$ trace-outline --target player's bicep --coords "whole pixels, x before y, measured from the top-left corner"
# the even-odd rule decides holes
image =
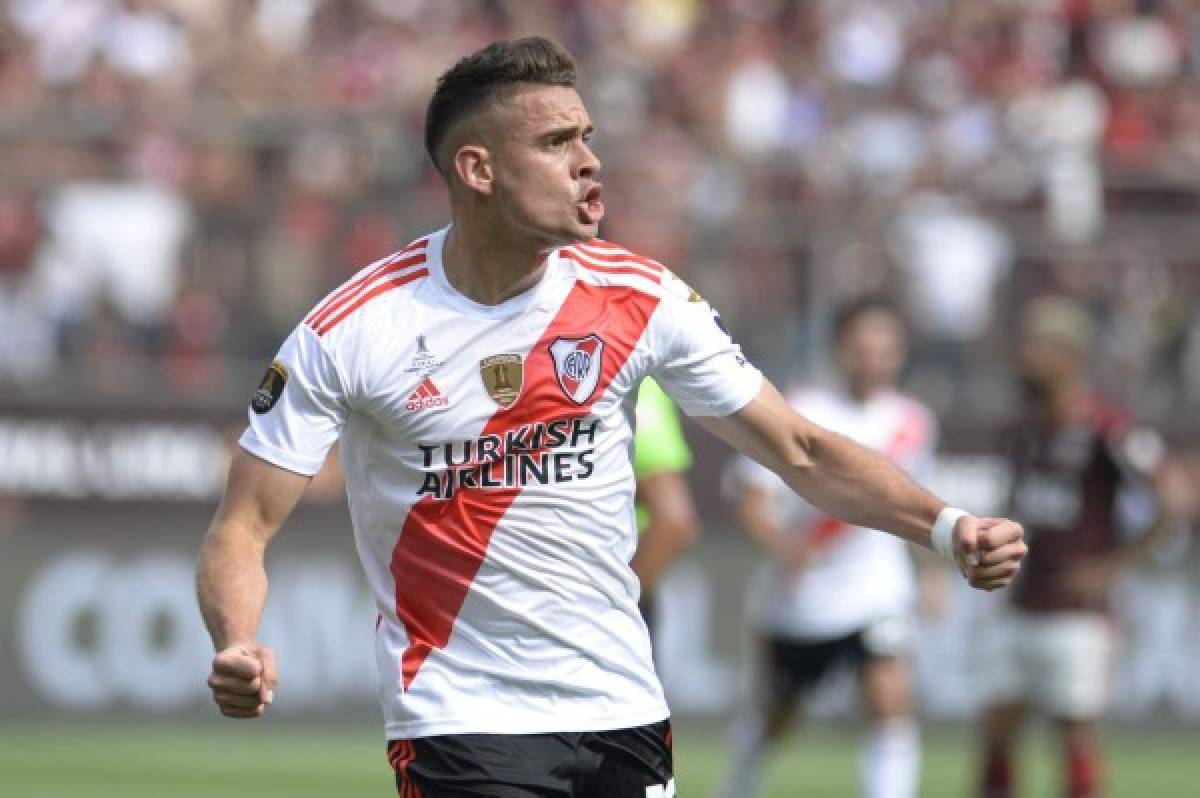
[[[226,487],[211,534],[245,536],[252,542],[265,545],[287,519],[307,487],[312,478],[272,464],[238,447],[233,456]]]
[[[810,464],[809,449],[812,440],[820,434],[821,429],[796,412],[769,381],[763,380],[756,396],[740,409],[726,416],[702,416],[695,419],[698,424],[737,450],[778,474]]]

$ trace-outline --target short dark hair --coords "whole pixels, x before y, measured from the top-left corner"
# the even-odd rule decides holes
[[[425,124],[425,144],[428,154],[441,172],[446,173],[438,157],[438,151],[453,125],[469,114],[482,108],[499,97],[524,85],[541,85],[575,87],[577,78],[575,60],[563,47],[544,37],[536,36],[507,41],[495,42],[461,59],[441,76],[427,109]]]
[[[907,327],[904,317],[899,308],[889,297],[881,294],[864,294],[848,300],[835,309],[832,323],[834,344],[840,343],[851,326],[862,317],[871,313],[881,313],[891,316],[900,328],[905,331]]]

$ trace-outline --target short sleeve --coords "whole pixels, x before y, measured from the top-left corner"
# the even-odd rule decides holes
[[[761,373],[744,356],[739,345],[732,340],[715,310],[693,291],[687,299],[668,294],[655,313],[662,346],[661,357],[652,373],[662,387],[689,416],[727,416],[741,409],[759,393],[763,379]]]
[[[287,339],[255,392],[248,412],[249,426],[238,443],[248,452],[275,465],[303,475],[314,475],[320,470],[331,447],[336,442],[347,419],[347,405],[343,382],[332,357],[315,333],[302,324]]]
[[[638,478],[666,472],[681,472],[691,466],[692,458],[676,409],[669,398],[653,380],[647,379],[641,384],[635,409],[637,422],[634,444],[634,461],[635,473]]]

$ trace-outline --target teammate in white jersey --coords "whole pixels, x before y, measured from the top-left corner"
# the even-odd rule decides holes
[[[596,238],[603,208],[590,119],[575,89],[575,67],[568,53],[543,38],[496,43],[463,59],[441,77],[426,117],[426,147],[449,187],[452,224],[364,270],[318,305],[287,340],[256,393],[223,500],[201,550],[197,581],[200,605],[217,651],[208,685],[225,716],[261,716],[273,699],[277,676],[274,655],[255,638],[267,588],[262,554],[335,441],[340,441],[356,543],[379,613],[376,644],[389,755],[402,798],[574,796],[616,798],[674,795],[668,714],[637,605],[638,585],[629,563],[636,547],[631,417],[637,385],[648,374],[706,428],[783,474],[793,488],[827,511],[941,550],[977,588],[1007,585],[1024,553],[1020,526],[1003,519],[974,519],[922,490],[884,458],[797,416],[728,338],[708,304],[660,265]]]
[[[836,667],[849,666],[857,671],[864,707],[871,721],[860,769],[860,794],[866,798],[910,798],[915,795],[919,766],[919,736],[913,719],[908,654],[912,639],[915,590],[911,554],[902,540],[868,528],[848,525],[819,511],[792,492],[773,472],[743,456],[733,461],[727,475],[742,524],[770,556],[754,581],[748,611],[761,645],[750,698],[731,729],[731,763],[721,795],[750,798],[756,793],[766,748],[785,732],[801,699]],[[788,395],[789,404],[806,417],[878,451],[917,478],[927,471],[936,445],[937,429],[934,415],[918,401],[896,392],[894,385],[906,350],[902,317],[886,299],[867,296],[846,303],[835,315],[833,329],[839,385],[799,387]]]

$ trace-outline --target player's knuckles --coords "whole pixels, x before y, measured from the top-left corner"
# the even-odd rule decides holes
[[[247,694],[257,693],[261,686],[259,678],[248,679],[214,674],[208,678],[208,686],[214,690],[223,690]]]
[[[236,659],[230,658],[224,659],[218,658],[213,659],[212,672],[217,675],[250,679],[256,678],[260,672],[260,664],[255,660],[242,657]]]
[[[1018,567],[1014,562],[1004,562],[999,564],[978,568],[973,575],[980,583],[1007,582],[1016,574]]]
[[[995,527],[994,533],[998,539],[1001,545],[1022,541],[1024,536],[1024,531],[1020,524],[1007,520]]]
[[[257,695],[249,695],[225,691],[214,691],[214,699],[219,705],[238,708],[253,708],[257,706],[261,703]]]
[[[989,551],[982,560],[982,564],[987,566],[1008,563],[1017,563],[1027,554],[1027,549],[1023,543],[1018,542],[1007,544]]]

